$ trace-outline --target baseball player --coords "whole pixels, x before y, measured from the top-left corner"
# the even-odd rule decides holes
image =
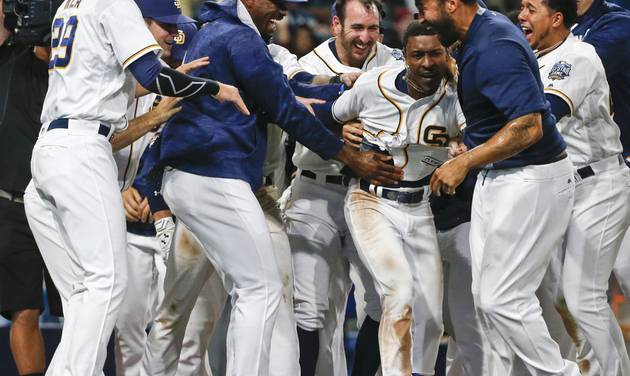
[[[622,333],[607,300],[608,283],[621,243],[630,223],[630,192],[627,188],[630,183],[630,171],[623,160],[619,128],[612,119],[610,105],[610,92],[603,65],[592,46],[578,40],[570,31],[576,17],[577,7],[574,0],[551,0],[545,3],[537,0],[523,0],[519,20],[530,45],[536,50],[545,92],[558,121],[557,126],[567,143],[569,156],[576,171],[576,185],[574,206],[566,236],[563,275],[563,290],[567,306],[594,351],[603,375],[630,375],[630,364]]]
[[[471,168],[482,168],[474,190],[470,236],[473,275],[472,288],[476,308],[493,349],[499,354],[508,372],[514,356],[533,374],[579,375],[577,364],[562,358],[558,346],[551,338],[541,314],[540,306],[535,294],[549,264],[552,250],[559,247],[570,220],[574,188],[573,169],[565,151],[566,145],[559,134],[545,98],[536,60],[523,35],[506,17],[480,7],[476,1],[449,0],[444,3],[434,0],[419,0],[415,3],[425,19],[438,29],[443,44],[451,45],[458,40],[463,41],[457,53],[459,99],[467,122],[463,137],[468,150],[439,167],[431,178],[431,190],[437,194],[453,194]]]
[[[125,227],[122,201],[116,180],[116,169],[109,140],[112,134],[126,128],[125,111],[134,93],[133,77],[142,85],[163,95],[178,96],[214,96],[219,100],[233,101],[247,112],[236,88],[205,79],[190,77],[161,65],[155,54],[160,48],[144,23],[136,4],[128,0],[117,0],[106,2],[90,0],[67,0],[59,7],[52,26],[51,57],[49,64],[49,89],[44,103],[41,120],[43,124],[31,161],[32,179],[25,194],[25,207],[29,222],[39,247],[64,304],[64,333],[49,369],[49,374],[100,375],[105,358],[107,342],[117,319],[127,283]]]
[[[624,150],[623,155],[630,166],[630,44],[630,14],[629,10],[603,0],[584,0],[578,2],[578,17],[575,25],[572,29],[572,33],[587,43],[593,45],[598,55],[602,61],[610,88],[613,114],[613,119],[621,129],[621,140]],[[630,297],[630,232],[628,232],[622,245],[614,268],[615,275],[626,297]]]
[[[318,375],[343,375],[347,373],[343,347],[342,334],[346,300],[351,284],[348,277],[348,257],[367,281],[366,286],[371,304],[367,310],[377,321],[380,316],[380,303],[368,273],[361,265],[348,232],[342,209],[348,181],[341,173],[342,164],[332,161],[325,161],[298,143],[292,161],[298,168],[298,174],[291,185],[290,200],[284,213],[287,223],[287,231],[294,260],[295,286],[295,310],[301,349],[301,362],[311,364],[306,368],[314,368],[317,361]],[[337,15],[333,17],[333,29],[336,36],[324,42],[300,60],[302,67],[311,74],[330,75],[365,72],[373,68],[393,64],[402,64],[402,53],[379,43],[380,3],[376,1],[337,1],[335,7]],[[365,299],[362,295],[356,299],[360,306]],[[303,368],[303,374],[312,374]]]
[[[217,374],[225,374],[225,360],[219,355],[225,353],[225,333],[227,328],[216,328],[218,319],[215,315],[223,310],[225,298],[218,294],[217,283],[224,296],[223,286],[208,259],[202,254],[202,245],[190,246],[198,243],[189,239],[196,239],[185,227],[180,225],[175,235],[175,256],[168,263],[165,291],[166,298],[160,309],[150,333],[147,349],[148,358],[154,375],[174,374],[175,370],[185,373],[182,369],[184,355],[179,352],[186,349],[186,339],[182,344],[183,328],[186,328],[186,338],[191,330],[191,323],[196,311],[207,311],[211,313],[199,320],[201,329],[213,335],[210,360],[212,368]],[[283,184],[284,156],[282,138],[284,132],[276,125],[269,125],[267,132],[268,151],[263,168],[264,186],[255,194],[264,212],[274,245],[274,253],[283,284],[283,301],[278,315],[284,315],[288,318],[279,322],[288,324],[285,328],[278,324],[274,327],[270,357],[271,372],[275,375],[294,375],[298,373],[297,362],[297,341],[293,316],[292,295],[293,291],[290,253],[283,226],[281,224],[275,203],[277,194],[275,184]],[[297,58],[281,46],[270,44],[268,48],[274,60],[282,65],[284,74],[288,77],[300,74],[305,82],[313,81],[313,75],[305,74],[297,62]],[[329,98],[332,94],[336,96],[340,89],[339,85],[332,85],[325,87],[307,87],[292,78],[291,85],[295,92],[305,95]],[[218,324],[227,323],[230,315],[228,310],[227,317],[222,319]],[[191,374],[198,374],[197,368],[191,368]]]
[[[441,300],[442,296],[441,263],[433,220],[428,199],[429,194],[428,183],[433,170],[447,159],[449,139],[458,135],[460,122],[455,84],[449,77],[447,51],[440,43],[434,30],[415,21],[406,30],[403,40],[406,67],[376,69],[362,75],[357,81],[353,89],[345,92],[331,107],[331,116],[340,124],[357,118],[363,123],[364,139],[360,147],[393,155],[395,164],[404,169],[404,180],[395,186],[374,185],[361,179],[352,181],[347,194],[345,205],[345,217],[360,257],[375,282],[382,306],[379,331],[379,344],[382,375],[409,375],[412,371],[412,341],[434,356],[430,359],[413,359],[421,368],[413,368],[414,373],[433,374],[442,329]],[[415,330],[412,335],[412,316]],[[375,370],[364,374],[375,374]]]
[[[246,1],[206,2],[199,21],[212,23],[202,28],[189,47],[187,59],[194,59],[206,54],[216,57],[215,63],[198,70],[197,74],[237,82],[246,95],[248,102],[256,107],[256,113],[250,117],[243,116],[230,107],[218,105],[209,100],[183,100],[183,110],[166,125],[162,134],[161,163],[166,166],[163,182],[164,198],[173,213],[198,237],[221,278],[232,300],[232,310],[227,342],[227,374],[242,375],[267,375],[269,371],[269,352],[271,337],[282,295],[282,285],[274,258],[271,238],[260,205],[253,194],[261,187],[262,168],[265,154],[266,126],[258,120],[262,113],[324,157],[341,159],[363,175],[372,176],[375,181],[397,181],[400,177],[400,170],[386,163],[388,159],[373,153],[359,153],[345,145],[310,114],[305,106],[298,103],[279,67],[272,59],[263,40],[276,28],[273,20],[282,19],[286,13],[286,2]]]
[[[166,253],[161,251],[151,216],[147,199],[138,193],[137,187],[132,186],[140,163],[140,157],[160,126],[173,114],[182,108],[177,106],[179,99],[174,98],[156,99],[156,94],[151,93],[135,100],[128,109],[127,117],[133,122],[140,120],[142,115],[148,114],[147,128],[151,130],[127,147],[113,154],[118,167],[119,185],[121,187],[127,223],[127,258],[128,266],[133,272],[128,275],[128,287],[115,328],[115,342],[117,375],[140,375],[142,371],[149,374],[148,369],[141,370],[146,338],[146,327],[151,321],[163,296],[162,290],[165,268],[164,261]],[[175,3],[168,2],[170,14],[160,10],[164,3],[152,1],[136,1],[150,31],[162,49],[162,61],[181,61],[184,56],[174,56],[173,52],[179,41],[184,42],[187,35],[178,32],[177,24],[189,23],[193,31],[189,33],[188,38],[192,38],[196,29],[192,19],[182,16]],[[207,65],[207,60],[194,61],[177,69],[185,73],[199,66]],[[157,102],[154,111],[149,112]]]

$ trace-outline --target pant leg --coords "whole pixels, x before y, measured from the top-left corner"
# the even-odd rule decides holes
[[[32,181],[26,189],[25,196],[25,208],[27,213],[29,225],[40,249],[47,250],[41,253],[46,265],[54,265],[49,272],[58,289],[64,311],[72,292],[72,288],[71,281],[78,279],[73,268],[71,266],[71,261],[66,250],[66,246],[57,229],[57,223],[50,203],[45,202],[34,187]],[[62,331],[62,338],[52,358],[47,371],[54,375],[62,373],[62,369],[65,357],[64,344],[69,341],[66,337],[70,336],[69,331]]]
[[[628,226],[630,209],[630,191],[624,186],[630,179],[630,173],[624,165],[622,169],[604,172],[578,182],[576,189],[576,199],[567,235],[565,260],[563,272],[563,289],[567,306],[593,349],[604,376],[630,375],[630,363],[620,327],[607,301],[608,281],[622,241]]]
[[[361,259],[373,278],[382,303],[382,314],[379,330],[379,343],[381,355],[381,367],[383,376],[411,374],[411,350],[412,346],[411,333],[412,313],[414,298],[412,269],[405,254],[402,235],[406,228],[400,228],[404,220],[392,222],[392,217],[396,214],[386,215],[390,208],[378,198],[353,186],[349,190],[346,202],[346,220]]]
[[[293,264],[290,245],[277,203],[278,194],[275,187],[269,186],[261,189],[256,196],[265,214],[265,218],[270,232],[275,259],[282,284],[282,300],[278,312],[278,316],[273,331],[270,358],[270,374],[280,376],[291,376],[300,374],[299,355],[299,345],[296,328],[296,320],[293,311],[293,293],[294,287]]]
[[[404,211],[408,219],[408,223],[405,236],[403,238],[406,257],[411,266],[414,279],[414,297],[412,334],[413,342],[413,372],[425,375],[435,375],[435,367],[438,355],[439,347],[444,328],[442,311],[443,303],[443,291],[444,279],[442,267],[442,263],[433,216],[428,201],[424,201],[417,205],[410,206],[398,204],[399,210]]]
[[[156,298],[157,291],[152,290],[155,270],[154,254],[159,247],[154,236],[145,236],[127,233],[127,248],[126,255],[129,268],[127,293],[123,302],[118,320],[115,327],[115,346],[116,374],[120,376],[126,375],[133,376],[141,376],[142,368],[142,360],[146,343],[146,328],[152,319],[152,306]]]
[[[558,248],[561,243],[561,237],[567,227],[573,199],[572,165],[566,159],[552,164],[484,173],[478,179],[473,200],[473,211],[471,227],[471,252],[473,263],[473,293],[477,294],[475,304],[483,318],[482,322],[496,351],[504,354],[504,360],[508,364],[510,352],[525,364],[530,373],[538,375],[578,375],[577,365],[562,359],[558,346],[551,338],[542,316],[540,305],[535,295],[550,261],[551,251]]]
[[[473,297],[470,287],[472,283],[469,236],[470,230],[470,221],[447,231],[438,231],[438,243],[445,263],[444,284],[444,308],[445,322],[450,322],[449,354],[453,357],[452,365],[446,375],[451,376],[467,376],[482,375],[487,376],[500,375],[495,373],[492,351],[476,316]],[[451,344],[456,345],[456,350],[452,352]]]
[[[206,281],[201,290],[189,317],[182,343],[182,346],[177,369],[177,375],[195,375],[204,376],[213,375],[210,369],[209,356],[216,356],[213,352],[208,352],[210,339],[217,330],[217,326],[227,298],[227,294],[217,273],[213,272],[209,279]],[[225,340],[223,340],[223,346],[225,346]],[[220,375],[223,373],[217,373],[215,375]]]
[[[100,375],[105,361],[107,344],[118,316],[125,292],[127,274],[125,252],[126,244],[124,214],[117,183],[116,168],[111,152],[111,145],[104,137],[94,134],[86,135],[63,130],[48,133],[40,138],[33,152],[32,164],[33,186],[42,200],[48,203],[56,224],[56,228],[65,245],[64,250],[74,272],[71,280],[55,282],[58,286],[72,285],[72,290],[64,307],[66,320],[64,324],[65,336],[62,340],[63,359],[56,360],[55,366],[71,375]],[[52,275],[63,275],[52,270],[58,267],[58,261],[47,266]],[[40,247],[42,254],[57,252],[59,248],[49,249]],[[58,258],[52,255],[43,259]],[[32,196],[27,196],[26,201],[32,200]],[[29,210],[26,203],[27,215]]]
[[[164,280],[164,298],[152,325],[148,337],[143,360],[145,369],[149,369],[152,376],[166,375],[171,376],[176,374],[189,318],[202,288],[214,271],[211,264],[197,240],[184,224],[178,221],[173,242],[173,248],[172,253],[167,262],[166,274]]]
[[[614,265],[614,273],[618,283],[626,299],[630,299],[630,230],[627,230],[624,238],[621,245],[617,259]],[[626,189],[630,189],[630,187],[626,187]]]
[[[297,325],[302,329],[311,331],[318,330],[320,345],[316,372],[317,376],[343,376],[347,374],[343,336],[343,326],[347,296],[350,286],[348,275],[348,262],[340,256],[343,249],[341,227],[345,228],[345,222],[343,218],[343,202],[345,195],[345,187],[329,184],[318,184],[297,176],[291,184],[290,198],[284,197],[287,202],[283,212],[293,260],[294,282],[294,308]]]
[[[165,200],[173,212],[200,239],[208,257],[221,277],[232,300],[232,310],[227,342],[227,375],[258,375],[265,376],[269,374],[269,354],[273,329],[282,295],[282,286],[273,254],[273,248],[263,212],[250,187],[246,182],[240,180],[204,177],[175,170],[165,172],[163,188]]]

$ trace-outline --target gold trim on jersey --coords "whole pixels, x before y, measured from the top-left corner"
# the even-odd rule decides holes
[[[380,73],[377,80],[377,85],[380,91],[384,98],[390,102],[391,104],[395,106],[398,111],[399,115],[399,121],[396,130],[391,134],[395,134],[399,133],[399,131],[403,121],[403,112],[400,106],[396,101],[391,98],[386,94],[384,89],[382,86],[381,81],[383,77],[384,74],[389,72],[391,71],[385,71],[381,73]],[[384,132],[384,130],[380,130],[377,134],[377,136]]]
[[[138,58],[145,54],[146,52],[157,49],[160,49],[160,46],[157,44],[152,44],[143,48],[126,59],[122,65],[124,70],[124,68],[125,68],[134,61]]]
[[[575,111],[575,107],[572,101],[568,95],[559,90],[554,88],[553,88],[548,87],[544,88],[544,92],[546,92],[557,95],[559,97],[565,101],[569,106],[571,111],[572,116]]]
[[[372,56],[368,57],[366,61],[363,65],[366,70],[368,66],[371,62],[378,54],[378,43],[375,43],[374,48],[372,52],[373,53]]]
[[[303,69],[294,69],[296,70],[292,72],[288,75],[287,76],[289,80],[292,79],[299,73],[303,72],[307,72]]]
[[[327,67],[330,71],[332,71],[335,75],[339,75],[340,73],[338,72],[330,66],[326,60],[317,52],[317,49],[314,49],[313,52]]]
[[[422,130],[422,125],[427,114],[435,107],[436,107],[445,96],[446,92],[446,88],[447,87],[443,86],[442,91],[439,98],[426,109],[421,116],[418,127],[417,138],[417,144],[420,144],[420,134]]]

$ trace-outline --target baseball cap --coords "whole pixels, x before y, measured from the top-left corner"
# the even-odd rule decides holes
[[[135,0],[144,18],[148,18],[167,24],[182,24],[195,22],[194,19],[182,15],[181,10],[181,5],[180,0]]]
[[[183,61],[185,56],[186,51],[190,42],[198,31],[196,24],[191,23],[178,24],[178,36],[174,39],[174,43],[172,45],[171,58],[175,60]]]

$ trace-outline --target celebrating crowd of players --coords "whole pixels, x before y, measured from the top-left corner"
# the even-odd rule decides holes
[[[60,294],[64,317],[63,335],[46,375],[101,375],[109,336],[115,331],[117,375],[346,375],[343,335],[346,302],[353,286],[360,327],[352,375],[434,375],[440,337],[450,334],[448,375],[581,375],[630,376],[630,365],[622,332],[607,302],[608,281],[613,271],[626,296],[630,291],[630,172],[625,159],[630,151],[630,12],[599,0],[523,0],[517,26],[476,0],[416,0],[419,16],[405,31],[402,51],[380,44],[381,1],[377,0],[337,0],[333,6],[332,37],[299,60],[272,40],[276,22],[287,15],[287,4],[304,0],[234,0],[205,2],[196,21],[181,15],[177,0],[64,0],[52,25],[48,91],[41,113],[42,125],[31,161],[32,181],[22,189],[25,212],[47,268]],[[30,307],[16,304],[5,292],[0,297],[0,311],[8,316]],[[44,367],[20,356],[20,374],[43,374]],[[286,140],[296,140],[294,155],[285,155]],[[286,158],[298,168],[287,182]]]

